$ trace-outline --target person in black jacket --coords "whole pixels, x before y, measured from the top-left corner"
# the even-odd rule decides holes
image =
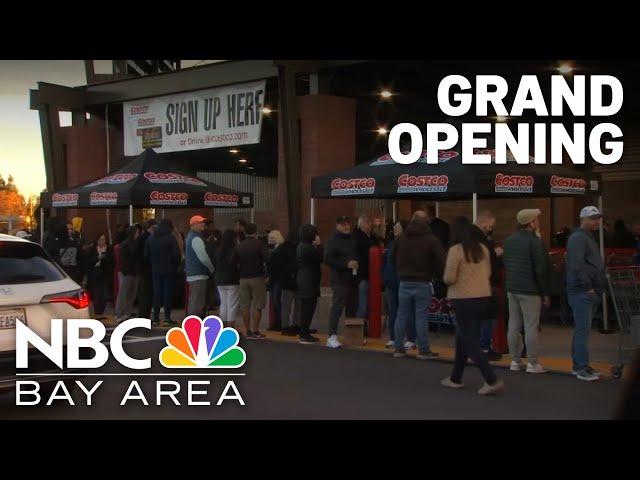
[[[138,307],[138,316],[141,318],[150,318],[153,298],[153,290],[151,266],[149,259],[144,256],[144,251],[147,240],[155,232],[156,226],[156,220],[150,219],[145,222],[144,229],[138,237],[136,241],[136,257],[138,264],[139,277],[138,278],[138,293],[137,297]]]
[[[87,253],[86,261],[87,273],[87,286],[93,306],[96,319],[103,319],[103,315],[107,301],[110,297],[111,285],[113,278],[113,256],[111,248],[108,244],[104,233],[101,233],[94,242]]]
[[[153,235],[149,237],[145,245],[144,256],[151,266],[153,289],[153,312],[152,323],[159,325],[160,309],[162,305],[164,310],[164,323],[175,324],[171,317],[174,284],[181,258],[180,252],[177,241],[173,234],[173,225],[170,219],[162,219],[158,225]]]
[[[269,268],[271,273],[276,276],[282,287],[281,302],[281,316],[280,320],[282,328],[282,335],[291,336],[299,334],[299,324],[300,302],[295,299],[297,286],[296,284],[297,268],[296,251],[298,243],[298,232],[294,229],[289,232],[285,241],[272,252],[269,262]]]
[[[321,266],[323,255],[320,239],[317,233],[317,228],[309,223],[300,227],[300,242],[297,248],[297,262],[298,266],[297,279],[297,297],[300,301],[301,309],[299,342],[305,344],[317,343],[320,340],[310,334],[309,329],[311,323],[316,309],[318,297],[320,296]]]
[[[139,231],[137,226],[133,225],[128,227],[125,240],[120,245],[120,269],[118,273],[119,286],[115,312],[116,318],[116,322],[119,323],[130,318],[133,313],[134,302],[136,297],[138,280],[136,254],[136,246],[135,244]]]
[[[637,243],[632,232],[628,229],[623,220],[615,220],[614,227],[614,231],[612,241],[612,248],[629,249],[633,249],[637,247]]]
[[[336,231],[327,244],[325,255],[325,263],[330,269],[330,282],[332,290],[332,303],[330,313],[330,322],[329,337],[326,345],[331,348],[337,348],[341,346],[337,338],[338,325],[347,301],[355,285],[353,280],[356,276],[359,268],[357,247],[351,232],[351,222],[347,216],[339,216],[336,221]]]
[[[239,268],[235,258],[235,252],[238,242],[237,235],[234,230],[226,229],[222,235],[221,243],[214,258],[215,276],[215,280],[220,298],[219,318],[224,322],[225,326],[235,327],[238,314],[239,300]]]
[[[430,228],[432,232],[440,241],[446,252],[449,248],[450,238],[450,228],[449,224],[445,221],[441,219],[436,216],[436,208],[432,205],[428,205],[425,210],[427,215],[427,220]]]

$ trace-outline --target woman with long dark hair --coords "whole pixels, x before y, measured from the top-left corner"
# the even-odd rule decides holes
[[[176,275],[181,258],[178,244],[173,234],[173,225],[170,219],[162,219],[158,225],[154,233],[146,242],[144,250],[144,256],[151,265],[153,293],[152,323],[156,325],[160,324],[160,307],[164,309],[164,324],[175,324],[171,317],[171,312],[173,304],[173,294]]]
[[[477,392],[482,395],[494,394],[503,388],[504,384],[496,376],[480,346],[480,333],[483,320],[487,317],[488,302],[491,296],[490,278],[491,274],[490,253],[483,243],[481,230],[472,228],[471,222],[465,217],[457,217],[452,224],[451,233],[451,247],[448,252],[443,280],[448,286],[447,296],[451,300],[457,323],[455,359],[452,375],[441,382],[443,386],[451,388],[463,388],[462,377],[469,356],[479,368],[485,380],[485,385]]]
[[[220,298],[219,316],[226,326],[235,327],[238,312],[239,300],[239,268],[236,259],[235,251],[238,241],[236,232],[230,229],[226,229],[222,235],[220,245],[214,258],[215,276],[215,280]]]
[[[297,248],[297,262],[298,268],[296,280],[297,280],[297,298],[300,302],[300,323],[299,342],[305,344],[317,343],[320,340],[310,334],[309,329],[316,309],[318,297],[320,296],[321,266],[323,255],[320,239],[317,233],[317,228],[309,223],[300,227],[300,242]]]
[[[107,238],[105,234],[101,233],[96,238],[87,253],[86,261],[87,277],[87,286],[93,305],[94,313],[97,319],[101,319],[107,302],[111,296],[111,285],[113,278],[113,256],[111,247],[107,244]]]

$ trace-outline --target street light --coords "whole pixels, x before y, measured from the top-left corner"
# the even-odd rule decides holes
[[[240,160],[239,158],[239,163],[247,163],[247,159],[243,158],[241,158]]]
[[[272,112],[272,110],[268,107],[263,107],[261,110],[262,114],[266,115],[270,115]]]
[[[388,99],[392,97],[393,95],[394,94],[390,91],[385,89],[386,90],[383,90],[379,93],[380,97],[384,99]]]
[[[235,154],[238,154],[239,152],[239,150],[234,148],[235,149],[231,149],[230,148],[229,153]]]
[[[388,130],[384,127],[379,127],[376,131],[378,135],[384,135],[388,134]]]
[[[510,117],[504,116],[497,116],[496,119],[496,121],[501,122],[506,122],[509,118]]]
[[[563,62],[565,63],[561,63],[557,69],[559,73],[563,75],[567,75],[573,72],[574,68],[570,62]]]

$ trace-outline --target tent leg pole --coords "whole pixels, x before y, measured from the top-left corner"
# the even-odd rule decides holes
[[[394,224],[394,226],[397,221],[397,202],[395,199],[392,204],[392,220]]]
[[[130,226],[133,225],[133,205],[129,205],[129,224]]]
[[[163,220],[165,217],[165,210],[164,207],[161,211],[161,214]]]
[[[440,202],[438,201],[435,202],[435,207],[436,217],[439,218],[440,214]]]
[[[255,223],[255,208],[251,208],[250,215],[250,219],[251,223]]]
[[[313,225],[315,225],[315,198],[311,198],[310,201],[310,223]]]
[[[473,223],[477,222],[478,206],[478,200],[477,193],[473,193],[472,205],[473,211],[472,210],[473,219]]]
[[[602,293],[602,303],[603,325],[603,333],[609,331],[608,318],[608,309],[606,291]],[[604,234],[604,219],[601,219],[599,227],[599,236],[600,250],[601,256],[606,267],[605,255]],[[602,195],[599,195],[598,200],[598,208],[603,215],[603,202]]]
[[[44,217],[45,217],[44,213],[44,209],[41,205],[40,212],[40,243],[42,247],[44,244]]]

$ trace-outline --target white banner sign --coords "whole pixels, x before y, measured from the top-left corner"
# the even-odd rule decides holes
[[[261,110],[264,103],[266,80],[161,97],[124,103],[124,118],[125,156],[139,155],[145,148],[152,148],[159,153],[231,146],[260,143],[260,138],[262,114]]]

